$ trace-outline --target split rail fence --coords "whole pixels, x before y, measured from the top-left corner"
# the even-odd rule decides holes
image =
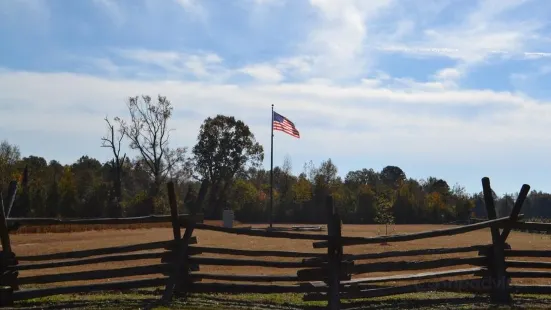
[[[512,229],[551,231],[551,224],[520,222],[522,205],[530,189],[529,185],[523,185],[510,216],[497,219],[489,178],[482,178],[482,185],[489,220],[468,225],[418,233],[371,237],[350,237],[341,235],[341,221],[330,195],[326,200],[327,234],[299,233],[248,228],[228,228],[203,224],[202,216],[178,215],[173,183],[168,184],[171,215],[136,218],[63,220],[55,219],[5,218],[3,208],[0,214],[0,235],[2,239],[2,251],[0,255],[0,306],[8,306],[18,301],[54,295],[99,291],[165,287],[160,302],[169,302],[174,296],[185,297],[193,293],[301,293],[307,301],[327,301],[328,309],[340,309],[342,301],[427,291],[456,291],[488,294],[494,303],[510,303],[512,293],[551,294],[551,285],[512,285],[510,279],[515,278],[551,278],[551,272],[524,269],[551,269],[551,262],[520,260],[515,258],[551,257],[551,250],[514,250],[506,242]],[[21,225],[92,224],[123,224],[153,222],[172,222],[173,238],[167,241],[31,256],[16,256],[11,249],[9,230]],[[196,230],[205,230],[256,237],[312,240],[314,249],[311,253],[274,250],[267,251],[198,246],[199,240],[193,235]],[[344,253],[344,247],[388,243],[399,243],[423,239],[462,234],[490,227],[492,243],[452,248],[433,248],[350,255]],[[293,270],[286,275],[248,275],[204,273],[200,271],[200,266],[235,266],[264,267]],[[56,272],[56,268],[113,262],[147,260],[160,260],[150,265],[103,270],[92,270],[62,273]],[[93,280],[106,280],[101,283],[39,288],[19,288],[54,283]],[[459,254],[467,256],[415,261],[416,256]],[[55,274],[20,276],[19,271],[51,269]],[[430,270],[416,273],[367,277],[371,273],[389,273]],[[148,275],[145,279],[113,281],[109,279]],[[208,254],[251,257],[247,259],[208,257]],[[399,261],[374,261],[387,258],[403,259]],[[444,267],[446,271],[433,271]],[[10,190],[10,196],[15,194],[15,190]],[[406,283],[387,285],[391,282]]]

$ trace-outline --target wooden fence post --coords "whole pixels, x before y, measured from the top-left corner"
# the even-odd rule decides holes
[[[0,234],[1,244],[4,252],[12,253],[8,227],[7,223],[4,202],[1,192],[0,193],[1,210],[0,215]],[[17,190],[17,181],[10,181],[8,189],[8,212],[10,211],[14,203]]]
[[[343,253],[343,249],[341,241],[341,221],[333,203],[333,196],[327,196],[326,201],[326,208],[328,224],[328,237],[329,241],[328,252],[328,309],[336,310],[341,308],[339,291],[341,271],[341,265]]]
[[[173,269],[171,273],[161,301],[165,303],[170,301],[175,293],[181,296],[185,296],[189,290],[190,281],[191,282],[188,253],[188,245],[192,235],[195,225],[193,218],[188,223],[183,237],[181,237],[180,223],[178,215],[176,196],[173,182],[169,182],[167,185],[170,205],[174,238],[174,242],[172,259]]]
[[[9,271],[8,266],[16,264],[15,258],[11,248],[11,244],[9,234],[2,195],[0,191],[0,239],[2,247],[2,251],[0,251],[0,306],[13,306],[13,290],[17,288],[17,271]]]
[[[3,241],[2,244],[3,250],[0,254],[0,285],[9,285],[14,290],[19,290],[17,279],[19,272],[10,268],[18,264],[15,254],[12,249],[7,222],[4,206],[2,204],[2,212],[0,212],[0,237]],[[17,181],[11,181],[8,190],[8,211],[13,205],[17,190]]]
[[[8,200],[7,213],[5,213],[5,217],[9,217],[10,214],[14,203],[18,187],[18,182],[16,181],[12,181],[9,183],[8,190]]]
[[[13,288],[9,286],[0,286],[0,307],[9,307],[13,306]]]
[[[530,186],[526,184],[524,184],[521,188],[519,194],[512,210],[510,216],[511,223],[517,221],[521,210],[525,200],[529,194]],[[511,226],[509,225],[502,230],[501,237],[502,238],[504,243],[505,243],[511,230]]]
[[[171,181],[167,183],[167,188],[170,208],[172,224],[173,234],[175,242],[178,242],[181,238],[181,232],[178,214],[177,201],[175,191],[174,183]]]
[[[4,209],[5,211],[2,194],[0,191],[0,200],[1,204],[0,217],[0,238],[3,252],[11,252],[11,245],[8,228]]]
[[[190,286],[192,285],[192,281],[190,272],[191,270],[191,266],[189,262],[189,242],[192,236],[195,227],[195,223],[190,222],[187,226],[183,236],[180,242],[178,252],[176,273],[178,278],[175,284],[174,291],[177,296],[185,298],[190,291]]]
[[[509,303],[512,301],[509,289],[509,279],[506,272],[505,255],[504,256],[505,245],[504,240],[501,235],[497,225],[491,225],[492,245],[492,249],[486,253],[488,253],[488,268],[490,273],[491,299],[493,303]],[[489,220],[493,220],[497,218],[493,195],[489,178],[485,177],[482,180],[483,191],[486,208]]]

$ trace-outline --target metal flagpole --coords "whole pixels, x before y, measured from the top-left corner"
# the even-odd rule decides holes
[[[270,208],[269,213],[270,211],[269,222],[270,228],[272,228],[273,222],[272,218],[273,210],[273,139],[274,135],[273,131],[274,111],[274,106],[272,103],[272,107],[271,128],[271,153],[270,174]]]

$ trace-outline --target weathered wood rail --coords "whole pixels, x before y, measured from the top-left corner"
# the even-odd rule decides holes
[[[551,224],[519,222],[521,209],[530,187],[523,185],[510,216],[501,218],[496,217],[489,179],[483,178],[482,183],[489,219],[468,225],[411,234],[370,237],[343,237],[340,217],[329,196],[326,203],[327,234],[300,233],[243,228],[227,228],[203,224],[201,215],[178,215],[173,184],[168,184],[171,215],[116,219],[47,219],[5,218],[2,207],[0,214],[0,232],[3,250],[0,254],[0,306],[8,306],[20,300],[62,294],[96,291],[133,289],[151,287],[165,287],[161,302],[169,302],[173,296],[183,297],[195,293],[303,293],[305,300],[326,300],[329,309],[341,309],[341,300],[369,298],[424,291],[453,291],[487,293],[495,303],[509,303],[512,293],[551,294],[551,286],[510,285],[510,278],[551,278],[551,266],[551,262],[535,261],[529,258],[551,258],[551,250],[514,250],[506,242],[511,230],[518,228],[549,231]],[[68,225],[151,223],[155,222],[172,222],[173,233],[172,240],[69,252],[17,257],[12,251],[8,231],[24,225]],[[203,230],[254,237],[311,240],[313,249],[310,253],[279,250],[258,250],[200,246],[193,232]],[[462,234],[490,227],[492,243],[452,248],[435,248],[360,254],[344,254],[344,247],[384,243],[394,243]],[[275,268],[288,271],[283,274],[262,275],[252,274],[220,274],[201,272],[201,266],[238,266]],[[150,260],[149,265],[100,270],[90,270],[59,273],[58,268],[115,262]],[[117,279],[122,279],[102,283],[40,288],[26,288],[31,285],[78,281]],[[417,260],[416,256],[451,254],[458,257]],[[26,271],[50,269],[54,274],[23,275]],[[16,185],[11,185],[10,195],[15,195]],[[394,274],[399,271],[415,271],[407,274]],[[150,278],[125,280],[137,276]],[[214,257],[210,254],[229,256],[224,258]],[[380,276],[387,271],[393,274]]]

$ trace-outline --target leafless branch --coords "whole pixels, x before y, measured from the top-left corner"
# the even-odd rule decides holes
[[[172,113],[172,107],[170,101],[164,97],[159,95],[156,102],[152,101],[151,97],[143,95],[128,98],[127,105],[130,116],[129,124],[121,122],[124,135],[129,138],[131,148],[139,151],[143,160],[156,184],[160,183],[162,179],[169,175],[173,176],[179,174],[183,176],[188,174],[187,159],[185,155],[187,149],[171,149],[169,146],[170,134],[171,130],[168,129],[168,121]],[[178,174],[175,170],[179,170]]]
[[[105,120],[107,124],[108,132],[105,136],[101,138],[102,143],[101,147],[106,147],[112,150],[116,165],[119,170],[126,157],[126,154],[124,154],[121,161],[120,153],[121,151],[121,143],[124,136],[122,130],[119,130],[120,135],[116,138],[115,129],[107,117],[103,120]]]

